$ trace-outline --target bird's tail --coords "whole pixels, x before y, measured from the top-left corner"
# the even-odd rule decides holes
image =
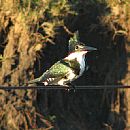
[[[43,75],[38,78],[37,78],[33,80],[28,81],[27,85],[28,84],[34,84],[39,83],[43,83],[45,78],[46,73],[45,73],[43,73]],[[45,71],[47,72],[49,70]]]
[[[40,82],[40,80],[41,79],[37,78],[36,79],[28,81],[28,84],[31,84]]]

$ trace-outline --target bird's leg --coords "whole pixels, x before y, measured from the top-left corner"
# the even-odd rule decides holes
[[[75,92],[76,89],[74,84],[70,83],[68,84],[69,86],[69,91],[72,90]]]
[[[70,91],[70,86],[66,84],[64,84],[63,87],[65,87],[65,90]]]

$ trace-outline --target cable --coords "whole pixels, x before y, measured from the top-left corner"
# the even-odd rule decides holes
[[[51,86],[0,86],[0,89],[3,90],[20,90],[35,89],[35,90],[42,89],[54,89],[52,90],[57,89],[69,89],[69,87],[64,86],[60,86],[56,85],[58,86],[53,85]],[[130,87],[128,84],[127,86],[123,85],[89,85],[87,86],[74,86],[75,89],[126,89],[130,88]],[[72,88],[71,86],[70,89]]]

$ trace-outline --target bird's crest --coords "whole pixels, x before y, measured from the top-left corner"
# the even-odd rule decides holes
[[[70,37],[69,44],[74,44],[79,41],[79,33],[80,32],[76,31],[73,36],[71,39]]]
[[[69,44],[69,52],[73,52],[76,45],[80,43],[79,38],[79,32],[77,30],[74,34],[74,35],[71,39],[70,37]]]

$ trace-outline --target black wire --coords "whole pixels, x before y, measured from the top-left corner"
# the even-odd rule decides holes
[[[54,86],[0,86],[0,89],[3,90],[20,90],[35,89],[35,90],[42,89],[70,89],[68,87],[64,86],[58,86],[52,85]],[[77,89],[125,89],[126,87],[126,89],[130,88],[129,84],[128,86],[122,85],[90,85],[88,86],[74,86],[76,90]],[[71,86],[70,88],[72,88]]]

